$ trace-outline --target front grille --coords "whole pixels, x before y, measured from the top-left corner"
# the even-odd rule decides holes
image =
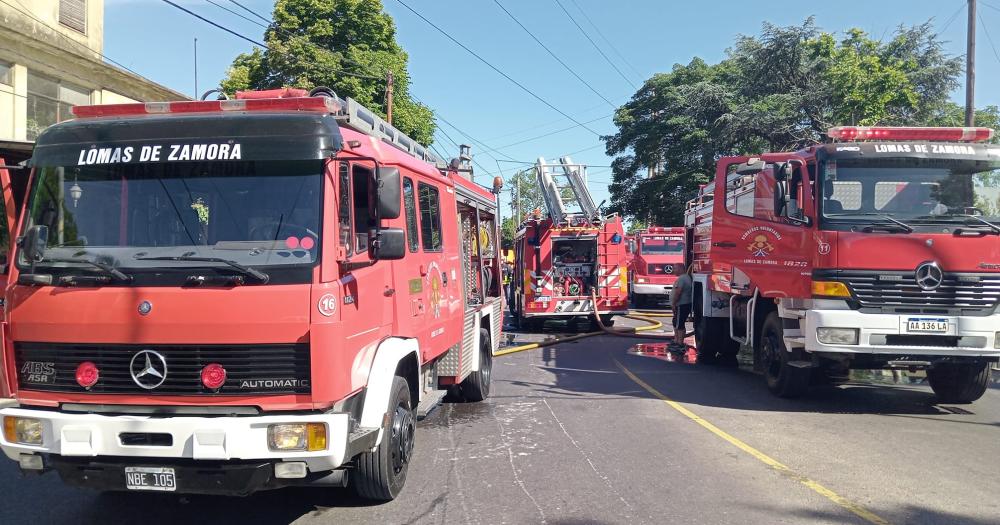
[[[975,273],[945,273],[941,285],[935,290],[923,290],[917,285],[914,271],[828,270],[817,270],[812,277],[816,280],[832,280],[846,283],[853,294],[853,303],[856,308],[884,313],[916,314],[979,315],[992,315],[1000,301],[1000,273],[979,274]]]
[[[249,395],[272,394],[310,394],[310,353],[308,344],[262,345],[116,345],[15,342],[15,356],[20,387],[27,390],[82,393],[160,395]],[[151,350],[162,355],[167,363],[166,379],[159,387],[149,390],[140,387],[133,381],[130,371],[131,360],[140,350]],[[217,391],[209,390],[202,385],[200,373],[203,367],[211,363],[219,363],[226,371],[226,383]],[[77,383],[75,376],[77,366],[84,361],[93,361],[99,370],[99,381],[87,391]]]
[[[671,275],[675,274],[675,268],[673,264],[647,264],[647,275]]]

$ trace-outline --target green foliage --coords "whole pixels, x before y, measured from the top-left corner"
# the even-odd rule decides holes
[[[408,56],[396,42],[394,21],[383,11],[381,0],[277,0],[273,12],[274,24],[264,33],[268,50],[254,49],[235,58],[221,87],[229,93],[239,90],[287,87],[311,88],[318,86],[330,86],[338,95],[351,97],[384,117],[386,72],[392,71],[394,79],[393,125],[423,144],[431,144],[435,126],[432,111],[409,96]]]
[[[511,203],[512,213],[516,218],[517,222],[515,228],[526,215],[536,209],[541,209],[543,214],[545,213],[544,204],[542,193],[537,181],[534,171],[529,169],[524,171],[519,171],[512,176],[507,184],[511,192]],[[520,212],[520,216],[516,215]]]
[[[512,217],[505,217],[501,223],[501,249],[507,250],[508,249],[513,249],[514,236],[519,225],[517,221]]]
[[[835,125],[961,125],[961,109],[948,100],[963,66],[960,58],[947,55],[930,23],[898,28],[889,41],[876,41],[859,29],[850,29],[841,40],[818,29],[811,18],[799,25],[784,28],[765,23],[759,36],[740,36],[721,63],[709,64],[697,57],[686,65],[676,64],[669,73],[654,74],[615,115],[616,134],[605,137],[607,154],[614,156],[611,209],[630,219],[667,226],[681,223],[686,201],[693,197],[699,184],[707,183],[713,176],[718,156],[798,149],[821,141],[827,129]],[[985,125],[996,125],[997,108],[986,108],[977,119]],[[652,178],[645,178],[647,166],[664,165],[663,172]]]

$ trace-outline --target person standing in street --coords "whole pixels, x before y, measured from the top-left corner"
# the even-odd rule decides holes
[[[686,322],[692,311],[693,293],[693,281],[690,270],[684,263],[679,263],[674,265],[675,271],[681,275],[674,283],[671,295],[671,303],[673,315],[673,319],[675,346],[683,348],[685,346],[684,341],[686,334]]]

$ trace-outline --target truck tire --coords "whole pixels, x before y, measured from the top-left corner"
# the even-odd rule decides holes
[[[735,357],[739,350],[739,343],[733,340],[729,335],[728,321],[724,318],[715,318],[696,315],[694,324],[697,356],[697,363],[706,364],[718,364],[721,360]]]
[[[485,400],[490,393],[493,357],[489,330],[481,328],[479,332],[479,341],[480,365],[479,370],[473,372],[460,384],[462,400],[470,402],[479,402]]]
[[[614,326],[614,315],[607,314],[609,315],[600,315],[601,322],[604,326],[609,328]]]
[[[796,356],[791,352],[787,351],[783,339],[783,333],[781,321],[777,313],[772,311],[767,316],[762,326],[759,341],[760,348],[756,355],[761,356],[765,378],[769,389],[775,395],[785,398],[797,398],[804,394],[808,387],[812,369],[794,367],[789,364]]]
[[[956,404],[966,404],[974,402],[984,395],[989,385],[991,373],[989,363],[983,362],[979,363],[946,363],[940,364],[927,371],[928,380],[933,391],[942,402]]]
[[[375,450],[360,454],[357,459],[357,468],[352,472],[351,483],[356,493],[362,498],[377,501],[389,501],[394,499],[401,491],[405,481],[414,442],[415,421],[408,384],[404,378],[397,376],[393,379],[387,414],[383,424],[381,441]]]

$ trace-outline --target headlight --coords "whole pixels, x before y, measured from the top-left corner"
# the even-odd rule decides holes
[[[4,436],[7,442],[30,445],[43,445],[43,426],[41,420],[14,416],[4,416],[3,424],[4,428]]]
[[[829,328],[823,327],[817,329],[817,338],[821,343],[826,344],[857,345],[859,341],[859,330],[855,328]]]
[[[646,281],[646,279],[644,278],[638,278],[637,281],[639,283],[645,283]]]
[[[268,444],[271,451],[318,451],[327,449],[327,438],[326,425],[322,423],[301,423],[299,424],[277,424],[268,426]]]
[[[995,337],[995,339],[994,348],[999,349],[1000,349],[1000,332],[996,332]]]

